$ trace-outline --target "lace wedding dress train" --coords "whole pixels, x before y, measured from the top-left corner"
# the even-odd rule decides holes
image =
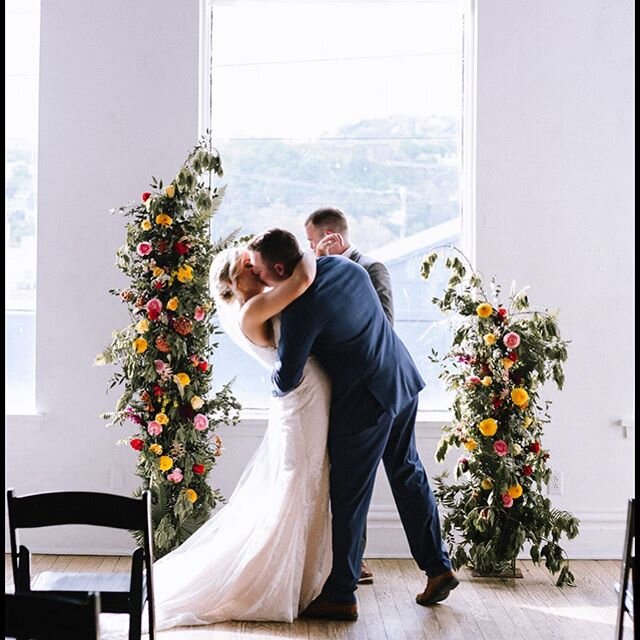
[[[283,397],[271,397],[268,424],[264,437],[243,473],[227,503],[216,510],[211,518],[182,545],[154,563],[156,630],[187,625],[200,625],[232,620],[291,622],[320,592],[331,569],[331,538],[329,500],[329,466],[326,446],[331,386],[326,375],[314,359],[310,358],[305,366],[303,380],[295,390]],[[277,356],[276,349],[256,346],[239,332],[233,331],[232,339],[271,370]],[[104,638],[118,637],[114,619],[107,621]],[[278,335],[279,323],[275,318],[274,329]]]

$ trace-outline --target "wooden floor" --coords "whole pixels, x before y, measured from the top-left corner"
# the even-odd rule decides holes
[[[620,563],[616,561],[571,561],[571,569],[576,577],[577,587],[557,588],[551,575],[542,567],[537,567],[530,561],[519,561],[518,565],[523,574],[523,579],[493,579],[473,578],[468,570],[459,571],[461,583],[445,602],[427,608],[419,606],[414,601],[415,595],[424,589],[425,579],[412,560],[372,559],[367,562],[375,575],[374,585],[360,586],[357,592],[359,607],[359,621],[350,623],[298,619],[293,624],[232,622],[203,627],[187,627],[159,632],[157,640],[264,640],[276,638],[303,639],[386,640],[530,640],[562,639],[573,640],[614,639],[617,597],[612,585],[619,580]],[[127,571],[126,559],[118,557],[38,555],[33,557],[33,574],[46,570],[89,571]],[[13,591],[13,584],[9,556],[5,554],[5,591]],[[626,620],[625,638],[633,638],[631,622]]]

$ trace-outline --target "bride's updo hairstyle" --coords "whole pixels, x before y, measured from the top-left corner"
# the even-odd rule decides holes
[[[211,283],[214,295],[225,302],[229,303],[236,299],[236,280],[242,268],[244,254],[247,248],[241,247],[230,247],[217,254],[212,263],[211,272]]]

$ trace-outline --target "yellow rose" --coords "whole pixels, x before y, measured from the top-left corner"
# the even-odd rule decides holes
[[[202,398],[196,395],[191,398],[191,405],[194,410],[197,410],[201,408],[204,404],[204,402]]]
[[[503,358],[502,360],[502,364],[505,370],[506,369],[510,369],[514,364],[514,363],[511,359],[507,358]]]
[[[163,450],[161,445],[154,443],[149,446],[149,451],[157,455],[161,455]]]
[[[169,226],[171,225],[173,221],[171,217],[164,213],[160,213],[156,218],[156,224],[165,226]]]
[[[143,319],[139,320],[135,327],[136,331],[139,333],[146,333],[149,329],[149,323],[147,319],[145,318],[141,318]]]
[[[486,387],[490,386],[492,383],[492,379],[490,376],[486,376],[481,380],[481,384]]]
[[[187,489],[185,493],[186,497],[189,502],[194,503],[197,501],[198,497],[197,493],[192,489]]]
[[[177,273],[177,277],[180,282],[183,283],[187,282],[193,279],[193,271],[192,267],[188,265],[184,265],[178,269]]]
[[[477,315],[481,318],[487,318],[492,315],[493,311],[492,306],[488,303],[482,303],[477,306],[476,311]]]
[[[141,226],[144,231],[148,231],[151,230],[152,226],[151,222],[147,219],[144,219],[141,224]]]
[[[495,419],[491,418],[488,418],[483,420],[479,423],[478,427],[482,434],[486,436],[492,436],[497,432],[498,425]]]
[[[497,340],[496,336],[492,333],[490,333],[485,335],[483,339],[486,345],[491,346],[495,344]]]
[[[523,493],[523,489],[521,485],[520,484],[516,484],[508,488],[508,493],[511,497],[515,499],[519,498],[522,494]]]
[[[185,373],[181,372],[174,375],[173,378],[175,382],[183,387],[187,386],[190,382],[190,380],[189,376]]]
[[[493,486],[493,481],[489,478],[484,478],[481,483],[481,488],[484,490],[490,490]]]
[[[155,421],[164,426],[168,424],[169,420],[168,416],[164,413],[157,413],[155,417]]]
[[[529,399],[529,396],[526,390],[522,388],[514,388],[511,392],[511,399],[514,404],[519,407],[526,405]]]
[[[527,428],[532,424],[533,420],[530,416],[526,416],[524,420],[523,425],[526,429]]]
[[[169,184],[165,189],[165,193],[166,197],[172,199],[175,195],[175,187],[173,184]]]
[[[159,267],[153,267],[152,269],[152,273],[155,279],[165,274],[165,270]]]
[[[474,439],[470,438],[464,444],[464,445],[467,449],[467,450],[471,451],[475,450],[478,446],[477,442]]]
[[[161,456],[159,460],[159,467],[161,471],[166,471],[170,469],[173,465],[173,461],[171,457],[167,456]]]
[[[167,302],[166,306],[170,311],[174,311],[178,308],[179,304],[179,300],[177,297],[173,297]]]
[[[148,345],[147,341],[143,338],[137,338],[132,342],[133,347],[137,353],[144,353],[147,349]]]

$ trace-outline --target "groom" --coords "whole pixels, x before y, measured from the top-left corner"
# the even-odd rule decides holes
[[[356,620],[358,613],[354,591],[360,574],[363,535],[377,468],[382,459],[413,557],[428,577],[426,589],[415,598],[419,604],[427,606],[444,600],[458,584],[442,540],[437,505],[416,449],[414,432],[419,393],[424,384],[406,348],[386,320],[382,307],[365,269],[340,255],[318,258],[316,278],[311,287],[282,312],[278,359],[272,374],[275,395],[284,395],[300,384],[306,359],[313,354],[328,373],[332,384],[328,445],[330,464],[330,493],[332,517],[333,567],[321,593],[301,614],[305,617]],[[267,285],[275,287],[288,278],[302,255],[294,235],[282,229],[271,229],[252,239],[248,246],[255,274]]]

